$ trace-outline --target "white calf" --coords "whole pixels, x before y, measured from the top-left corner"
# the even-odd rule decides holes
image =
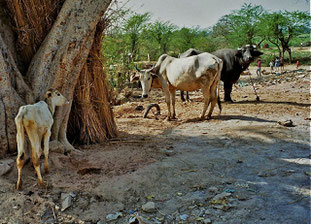
[[[42,151],[41,146],[42,136],[44,139],[44,153],[45,159],[44,164],[45,172],[48,173],[49,171],[48,159],[49,147],[49,141],[51,133],[51,128],[54,122],[53,117],[55,111],[55,107],[64,105],[69,103],[67,99],[56,90],[54,89],[49,89],[45,95],[45,101],[41,101],[35,104],[31,105],[27,105],[20,107],[19,111],[15,119],[15,123],[17,128],[17,142],[18,154],[16,159],[18,172],[17,189],[20,189],[22,185],[21,176],[21,172],[24,162],[24,152],[25,130],[27,134],[31,144],[32,150],[32,160],[38,179],[39,185],[44,187],[44,182],[41,175],[40,170],[39,161]]]

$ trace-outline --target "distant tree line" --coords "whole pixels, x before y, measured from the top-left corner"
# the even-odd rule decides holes
[[[114,23],[118,25],[106,30],[103,43],[103,53],[106,65],[114,65],[118,64],[124,66],[123,70],[127,70],[133,67],[133,62],[150,60],[155,62],[161,54],[166,53],[176,56],[190,48],[196,48],[204,51],[211,52],[221,48],[235,48],[247,44],[253,44],[259,47],[265,43],[278,49],[278,56],[284,58],[284,54],[288,52],[290,62],[292,59],[290,47],[294,44],[293,40],[299,36],[310,33],[310,17],[308,13],[300,11],[290,12],[286,11],[272,12],[267,11],[261,6],[249,4],[244,4],[241,9],[232,11],[231,13],[220,18],[215,25],[207,29],[203,29],[199,27],[184,27],[180,28],[168,21],[152,21],[150,13],[139,14],[126,10],[119,9],[118,14],[114,19]]]

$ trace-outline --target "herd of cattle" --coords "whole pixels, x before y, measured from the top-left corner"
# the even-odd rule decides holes
[[[240,75],[243,70],[247,69],[249,65],[254,59],[262,54],[254,46],[248,45],[236,50],[228,49],[219,50],[211,54],[194,49],[190,49],[177,58],[165,54],[161,55],[155,66],[149,69],[140,70],[137,68],[138,72],[130,78],[134,81],[140,80],[143,90],[142,95],[144,98],[148,97],[151,87],[156,88],[162,88],[168,108],[168,120],[176,118],[175,107],[175,100],[176,90],[191,91],[202,89],[204,100],[204,107],[200,118],[204,120],[207,107],[211,105],[208,114],[209,119],[217,102],[221,112],[221,107],[219,95],[219,83],[221,79],[224,83],[226,101],[232,101],[230,96],[233,84],[238,80]],[[17,131],[17,142],[18,154],[16,159],[18,172],[17,189],[21,189],[22,185],[21,173],[25,160],[25,154],[24,149],[26,133],[31,143],[32,153],[32,162],[38,178],[38,182],[41,187],[45,185],[41,175],[39,161],[41,154],[41,142],[43,138],[44,155],[45,159],[44,164],[45,172],[49,172],[48,158],[49,152],[49,141],[51,133],[51,128],[54,122],[54,117],[55,107],[69,104],[68,100],[55,89],[49,89],[45,96],[45,100],[32,105],[21,106],[15,120]]]
[[[165,99],[168,109],[168,120],[174,119],[176,115],[175,110],[175,100],[176,90],[182,90],[181,95],[183,99],[183,91],[192,91],[202,89],[204,100],[204,104],[203,111],[200,118],[203,120],[205,117],[205,113],[209,105],[211,105],[207,118],[211,117],[214,107],[217,101],[221,112],[221,106],[219,96],[219,89],[218,84],[221,79],[224,83],[225,101],[232,101],[231,97],[232,87],[234,83],[238,81],[241,73],[248,68],[251,62],[264,53],[257,50],[255,45],[246,45],[236,50],[230,49],[223,49],[210,53],[203,52],[192,48],[182,54],[177,58],[164,54],[160,56],[155,66],[149,69],[139,70],[136,66],[138,73],[131,76],[131,82],[140,80],[142,88],[142,98],[148,97],[151,88],[162,88],[165,95]]]

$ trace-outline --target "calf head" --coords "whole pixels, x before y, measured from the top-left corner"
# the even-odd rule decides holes
[[[57,106],[61,106],[65,104],[69,104],[69,101],[61,94],[60,94],[58,90],[54,89],[52,89],[52,88],[48,90],[45,95],[45,98],[49,100],[53,103],[53,105]]]
[[[237,49],[238,51],[236,55],[237,56],[242,58],[244,62],[248,64],[255,60],[255,58],[256,58],[263,54],[263,53],[257,50],[255,45],[246,45],[242,47]]]
[[[147,98],[151,89],[152,85],[153,79],[157,77],[157,75],[153,72],[153,68],[147,69],[145,69],[141,70],[136,67],[137,72],[133,75],[131,77],[130,81],[133,82],[138,81],[138,79],[141,83],[142,89],[142,98]]]

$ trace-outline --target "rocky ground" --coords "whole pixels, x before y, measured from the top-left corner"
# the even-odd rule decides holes
[[[251,76],[261,101],[257,101],[248,75],[242,76],[233,91],[232,97],[236,103],[223,103],[223,111],[220,117],[216,116],[219,109],[215,109],[213,120],[197,121],[202,109],[202,97],[200,91],[190,93],[191,102],[183,103],[178,98],[176,110],[178,119],[170,122],[165,120],[167,112],[162,92],[154,90],[150,99],[142,101],[133,97],[130,102],[114,108],[116,119],[120,133],[119,137],[106,144],[80,147],[68,156],[54,152],[50,154],[51,173],[42,175],[48,186],[43,189],[38,186],[34,171],[29,162],[23,169],[23,190],[15,191],[15,184],[17,176],[14,155],[0,161],[0,223],[191,223],[283,223],[310,223],[310,94],[310,73],[306,71],[294,71],[294,67],[286,67],[289,72],[279,75],[271,74],[260,77]],[[152,110],[147,118],[142,118],[143,110],[149,103],[158,103],[162,111],[158,117]],[[254,67],[250,71],[254,75]]]

